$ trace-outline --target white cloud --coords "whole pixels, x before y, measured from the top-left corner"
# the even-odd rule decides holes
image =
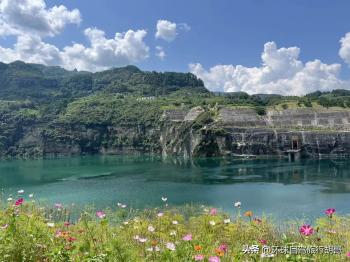
[[[158,20],[157,25],[157,31],[155,35],[156,38],[165,40],[166,41],[170,42],[174,40],[176,40],[175,39],[179,33],[179,31],[188,31],[191,29],[190,26],[185,23],[176,24],[176,23],[168,21],[169,20]]]
[[[350,32],[349,32],[340,40],[341,46],[340,51],[339,49],[339,54],[342,59],[350,66]]]
[[[21,35],[17,37],[17,42],[13,48],[5,48],[0,46],[0,61],[7,62],[11,62],[16,60],[20,60],[31,63],[37,63],[49,65],[61,65],[61,60],[60,53],[58,48],[52,45],[42,42],[40,37],[25,35]]]
[[[129,30],[124,33],[117,33],[113,39],[107,39],[104,32],[95,28],[88,28],[84,32],[90,42],[90,47],[86,47],[80,44],[73,44],[75,45],[65,47],[61,54],[64,68],[72,69],[76,68],[80,70],[99,71],[110,67],[119,66],[135,63],[145,59],[149,56],[149,47],[145,44],[144,39],[147,33],[145,30],[136,30],[138,31]]]
[[[174,41],[177,35],[177,27],[176,23],[173,23],[169,21],[165,20],[158,20],[157,25],[156,39],[157,38],[162,39],[167,41],[169,42]]]
[[[269,42],[264,45],[264,50],[261,56],[262,60],[262,66],[258,67],[245,67],[241,65],[217,65],[207,70],[200,64],[190,64],[190,71],[202,79],[210,90],[230,92],[243,91],[251,94],[258,93],[272,93],[294,95],[300,95],[319,90],[324,91],[339,88],[346,88],[347,83],[339,78],[339,73],[341,69],[341,64],[323,64],[320,60],[316,60],[304,63],[298,59],[299,57],[300,49],[296,47],[282,48],[278,49],[274,42]]]
[[[40,37],[24,35],[18,36],[17,41],[13,48],[8,48],[0,47],[0,60],[7,63],[17,60],[33,63],[38,63],[48,65],[59,65],[67,69],[73,69],[95,71],[106,69],[110,67],[119,66],[135,63],[147,58],[149,53],[149,47],[142,41],[146,35],[146,31],[142,30],[134,31],[130,30],[125,33],[117,33],[113,39],[107,39],[103,31],[89,28],[84,31],[90,42],[89,48],[81,44],[74,44],[71,46],[66,46],[62,51],[53,45],[43,42]]]
[[[166,56],[166,54],[162,46],[156,46],[156,52],[157,50],[156,55],[156,56],[160,58],[162,60],[164,60]]]
[[[44,42],[44,37],[51,37],[60,33],[68,23],[79,24],[81,20],[80,12],[76,9],[70,11],[64,6],[55,6],[51,8],[47,8],[44,0],[0,0],[0,36],[15,36],[17,40],[13,47],[6,47],[0,46],[0,61],[8,63],[17,60],[33,63],[39,63],[47,65],[59,65],[67,69],[73,69],[95,71],[102,70],[111,67],[132,64],[143,60],[147,58],[149,54],[149,47],[145,44],[144,39],[147,33],[145,30],[129,30],[124,33],[116,33],[114,38],[110,39],[106,37],[104,32],[95,28],[88,28],[84,32],[89,41],[90,45],[75,44],[65,47],[61,50],[54,45]]]
[[[81,21],[81,16],[79,10],[75,9],[70,11],[63,5],[53,7],[48,9],[44,1],[42,0],[0,0],[0,33],[3,35],[17,35],[25,33],[28,34],[36,34],[42,36],[54,36],[61,32],[67,24],[79,24]]]
[[[191,28],[188,24],[184,23],[182,23],[178,24],[179,31],[180,30],[187,32],[191,30]]]

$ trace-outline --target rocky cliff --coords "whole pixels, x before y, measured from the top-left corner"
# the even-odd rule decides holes
[[[163,155],[200,156],[219,156],[228,155],[249,157],[254,156],[274,156],[295,158],[302,157],[350,157],[350,111],[342,109],[335,110],[327,109],[305,109],[269,110],[262,116],[258,115],[255,110],[247,108],[227,108],[223,107],[218,109],[212,120],[198,127],[195,118],[193,122],[186,121],[184,116],[183,121],[176,117],[173,124],[165,128],[161,137]]]
[[[264,156],[273,156],[294,158],[303,157],[350,157],[350,110],[308,109],[267,110],[265,115],[258,115],[254,109],[246,108],[217,107],[211,108],[195,107],[189,110],[173,109],[164,111],[160,119],[159,125],[146,127],[141,125],[131,126],[91,125],[76,125],[58,124],[50,126],[50,128],[38,126],[24,127],[19,138],[13,146],[8,149],[7,155],[27,157],[32,156],[50,156],[99,153],[104,154],[141,154],[148,153],[169,156],[193,157],[198,156],[239,156],[243,157]]]

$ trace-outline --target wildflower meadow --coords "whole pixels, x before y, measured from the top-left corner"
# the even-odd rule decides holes
[[[172,207],[166,196],[161,198],[159,208],[141,210],[135,210],[123,203],[117,203],[113,209],[99,210],[86,209],[77,217],[72,216],[75,207],[57,203],[51,206],[41,206],[35,202],[33,193],[25,197],[23,191],[18,191],[18,195],[5,200],[0,212],[0,261],[206,261],[210,262],[229,261],[343,261],[350,260],[350,216],[338,216],[334,207],[323,211],[324,215],[310,225],[299,221],[286,221],[281,224],[268,217],[256,217],[253,211],[244,209],[244,205],[239,202],[232,202],[232,208],[235,214],[230,216],[215,208],[190,205],[179,207]]]

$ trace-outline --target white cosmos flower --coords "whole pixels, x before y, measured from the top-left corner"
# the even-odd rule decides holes
[[[34,196],[34,194],[32,192],[30,195],[29,193],[29,198],[33,198]]]
[[[166,245],[167,249],[174,251],[176,250],[176,247],[174,243],[170,242],[169,241]]]
[[[139,238],[139,240],[138,238],[139,242],[144,243],[147,241],[147,238]]]
[[[176,231],[172,230],[169,235],[172,236],[176,236]]]
[[[12,201],[13,199],[14,198],[10,197],[6,200],[8,201]]]
[[[241,206],[241,202],[235,202],[234,205],[235,207],[240,208]]]
[[[161,217],[165,214],[161,212],[156,215],[159,217]]]
[[[151,225],[148,226],[148,231],[153,232],[155,231],[155,228]]]
[[[47,226],[52,228],[53,226],[54,228],[55,224],[51,222],[49,222],[48,221]]]
[[[139,235],[136,235],[132,238],[135,240],[139,240],[140,236],[139,238]]]
[[[213,226],[217,225],[216,224],[215,221],[209,221],[209,224]]]
[[[130,222],[127,221],[123,222],[124,225],[128,225],[129,223]]]
[[[121,207],[122,203],[119,203],[118,201],[117,206],[120,207]]]
[[[175,220],[173,221],[172,222],[173,225],[177,225],[178,223],[179,222]]]
[[[123,205],[122,203],[121,208],[126,208],[128,206],[124,204]]]
[[[23,194],[24,192],[24,190],[22,189],[20,190],[18,190],[18,194]]]
[[[224,219],[224,223],[227,224],[228,224],[232,221],[229,219]]]
[[[167,201],[167,197],[163,197],[161,198],[163,202],[166,202]]]

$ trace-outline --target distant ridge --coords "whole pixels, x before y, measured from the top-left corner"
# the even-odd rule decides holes
[[[95,73],[83,71],[69,71],[57,66],[47,66],[36,64],[25,63],[21,61],[16,61],[10,64],[0,63],[0,99],[24,99],[29,98],[38,100],[44,100],[50,97],[79,97],[102,91],[109,93],[135,94],[151,96],[164,95],[182,89],[190,89],[197,92],[208,92],[205,88],[202,80],[198,79],[195,75],[188,73],[165,72],[163,73],[143,71],[136,67],[131,65],[123,67],[111,69]]]

